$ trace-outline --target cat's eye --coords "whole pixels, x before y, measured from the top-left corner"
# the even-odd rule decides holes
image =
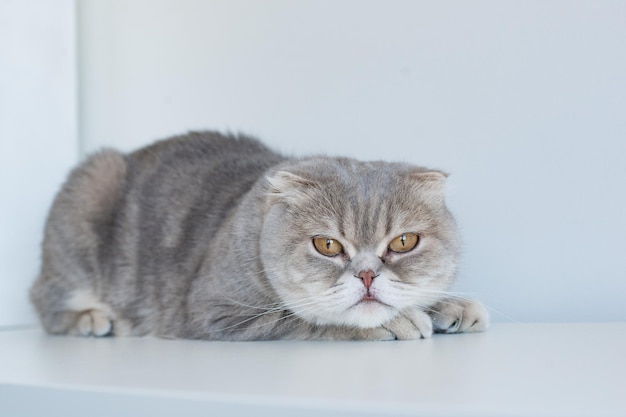
[[[343,251],[343,247],[337,240],[327,237],[317,237],[313,239],[313,243],[317,251],[323,255],[330,257],[334,257]]]
[[[409,251],[416,247],[419,241],[419,235],[412,233],[405,233],[397,237],[392,240],[389,245],[389,250],[398,253],[408,252]]]

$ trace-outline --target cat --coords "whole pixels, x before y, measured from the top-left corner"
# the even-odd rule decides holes
[[[444,201],[445,173],[404,163],[362,162],[348,158],[323,157],[289,158],[276,153],[251,136],[199,131],[163,140],[126,155],[108,148],[93,154],[72,171],[53,202],[45,227],[41,271],[29,294],[44,328],[50,333],[89,336],[125,336],[153,335],[166,338],[233,340],[314,339],[323,340],[395,340],[429,338],[434,332],[453,333],[485,330],[489,321],[487,310],[478,302],[448,293],[456,275],[460,246],[458,228]]]

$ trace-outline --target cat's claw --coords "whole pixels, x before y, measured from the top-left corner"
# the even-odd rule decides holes
[[[410,340],[423,338],[424,339],[430,338],[433,333],[433,323],[431,317],[423,311],[418,309],[410,309],[412,310],[405,311],[393,320],[383,326],[383,327],[393,334],[395,340]]]
[[[472,300],[458,299],[445,299],[432,307],[430,312],[435,332],[440,333],[449,333],[478,332],[486,330],[489,324],[489,314],[486,308],[478,302]]]

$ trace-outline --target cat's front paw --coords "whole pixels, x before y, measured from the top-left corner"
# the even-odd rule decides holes
[[[100,337],[109,336],[112,334],[113,326],[113,321],[107,313],[101,310],[95,309],[82,312],[74,326],[71,330],[70,333],[81,336],[91,336]]]
[[[434,327],[435,332],[440,333],[478,332],[486,330],[489,324],[489,314],[485,307],[480,303],[476,301],[464,299],[457,299],[449,298],[441,301],[431,308],[430,313]]]
[[[418,309],[412,309],[405,311],[389,322],[382,326],[382,327],[390,332],[395,340],[410,340],[424,338],[424,339],[432,337],[433,331],[433,323],[431,317],[423,311]]]

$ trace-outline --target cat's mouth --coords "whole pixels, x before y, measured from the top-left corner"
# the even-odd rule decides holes
[[[366,293],[368,294],[364,294],[362,298],[358,302],[354,304],[354,306],[361,305],[374,305],[376,304],[387,307],[391,307],[391,306],[383,302],[378,298],[370,293]]]

